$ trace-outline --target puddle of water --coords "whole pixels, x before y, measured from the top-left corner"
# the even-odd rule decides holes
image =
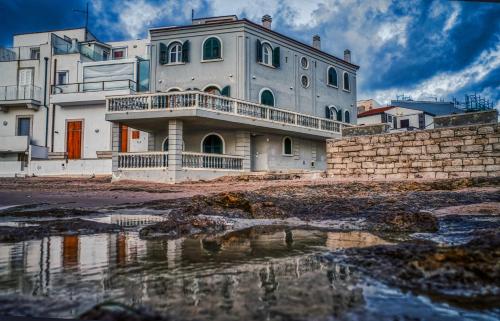
[[[161,215],[135,214],[104,214],[106,215],[93,216],[85,219],[93,221],[102,223],[115,224],[126,228],[131,227],[141,227],[164,221],[168,218]]]
[[[499,312],[470,312],[430,301],[365,279],[348,267],[322,259],[322,254],[343,248],[368,246],[385,243],[384,240],[365,232],[332,232],[274,227],[248,229],[215,238],[189,238],[174,240],[141,240],[134,229],[122,233],[56,237],[16,243],[0,244],[0,297],[19,297],[24,305],[12,305],[16,314],[21,315],[27,311],[26,305],[36,299],[31,305],[38,316],[74,318],[99,303],[109,300],[133,306],[146,305],[159,312],[184,320],[260,320],[311,319],[315,320],[338,319],[377,320],[398,318],[403,314],[408,319],[450,320],[466,316],[470,319],[487,320]],[[0,315],[5,306],[0,303]]]
[[[37,226],[40,224],[26,223],[28,222],[14,221],[8,221],[4,222],[0,222],[0,226],[5,227],[28,227]]]

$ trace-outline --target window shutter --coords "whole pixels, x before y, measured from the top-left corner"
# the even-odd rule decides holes
[[[273,50],[273,66],[277,68],[281,67],[280,66],[280,47],[275,47]]]
[[[189,40],[186,40],[182,45],[182,62],[187,63],[189,62],[190,50],[190,44]]]
[[[262,45],[260,40],[258,39],[257,38],[256,51],[257,62],[260,63],[262,62]]]
[[[228,86],[230,85],[226,86],[222,89],[221,94],[223,96],[230,97],[230,86]]]
[[[337,121],[342,121],[342,111],[340,108],[337,112],[336,118],[337,116]]]
[[[329,106],[325,106],[325,117],[326,119],[330,119],[331,117],[330,108]]]
[[[386,113],[382,113],[381,116],[382,123],[387,123],[387,115]]]
[[[167,47],[164,43],[160,43],[159,58],[159,63],[162,64],[167,64],[168,62],[168,56]]]

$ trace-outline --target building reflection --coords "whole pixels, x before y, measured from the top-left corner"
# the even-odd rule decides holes
[[[78,236],[74,235],[47,238],[0,246],[0,292],[30,295],[49,294],[53,296],[64,295],[69,292],[78,294],[81,306],[87,306],[85,292],[89,297],[108,298],[119,297],[123,303],[135,305],[148,304],[161,311],[173,311],[180,314],[195,315],[204,311],[216,311],[229,314],[258,308],[259,317],[268,319],[272,310],[295,298],[287,294],[297,291],[296,296],[304,295],[304,287],[312,292],[321,290],[329,292],[332,300],[353,291],[346,290],[352,273],[347,267],[323,262],[310,253],[328,248],[333,249],[382,244],[386,241],[363,231],[339,233],[275,228],[254,228],[218,237],[169,240],[141,240],[135,232]]]

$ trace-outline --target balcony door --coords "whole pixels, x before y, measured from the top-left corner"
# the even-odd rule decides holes
[[[18,86],[17,99],[21,100],[28,99],[33,99],[33,87],[32,87],[34,79],[34,69],[32,68],[21,68],[18,72]]]
[[[80,121],[67,121],[67,155],[68,159],[81,159],[82,143],[83,133],[82,135],[83,127],[83,123],[80,119]]]

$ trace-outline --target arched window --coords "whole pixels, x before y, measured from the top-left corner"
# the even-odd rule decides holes
[[[182,45],[179,43],[178,42],[171,44],[169,47],[169,63],[178,63],[182,61]]]
[[[349,76],[347,72],[344,72],[343,77],[343,89],[347,91],[350,91],[350,89]]]
[[[344,120],[345,123],[350,123],[350,115],[349,111],[345,111],[345,115]]]
[[[211,37],[207,39],[206,39],[203,44],[203,60],[211,60],[220,59],[222,58],[221,51],[221,43],[219,39],[215,37]]]
[[[224,144],[222,139],[219,135],[215,134],[209,134],[203,139],[202,143],[202,147],[203,153],[222,154],[223,154],[224,150]]]
[[[336,69],[333,67],[329,67],[328,70],[328,85],[335,86],[333,87],[338,87],[338,79]]]
[[[221,95],[221,92],[219,88],[215,86],[209,86],[204,89],[204,92],[215,95]]]
[[[338,121],[342,121],[342,112],[340,108],[338,111],[337,109],[336,116],[336,120]]]
[[[272,59],[272,55],[273,51],[270,45],[266,43],[267,44],[263,44],[262,49],[262,62],[267,65],[272,65],[273,60]]]
[[[282,154],[284,155],[291,156],[292,154],[292,139],[289,137],[284,137],[282,143]]]
[[[273,107],[275,106],[275,102],[274,95],[271,90],[267,89],[265,89],[261,91],[260,98],[260,104],[269,106]]]
[[[338,111],[336,107],[334,106],[329,106],[328,109],[327,114],[327,118],[334,120],[338,119],[337,118]]]
[[[164,152],[168,152],[169,145],[168,136],[164,139],[164,140],[162,144],[162,147]],[[182,147],[183,152],[185,148],[185,144],[183,139],[182,146]]]

